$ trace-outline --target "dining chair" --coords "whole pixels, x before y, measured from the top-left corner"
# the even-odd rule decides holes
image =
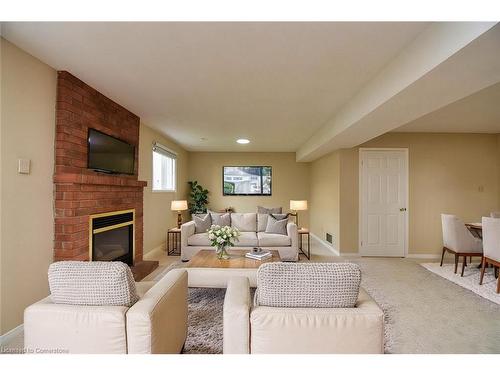
[[[455,265],[454,272],[457,273],[459,258],[463,255],[463,261],[461,275],[463,278],[464,271],[467,264],[467,257],[478,256],[482,256],[483,252],[481,239],[475,237],[467,228],[464,222],[455,215],[445,214],[441,214],[443,237],[443,248],[440,266],[443,265],[444,256],[446,252],[454,254],[455,258]]]
[[[500,212],[498,211],[494,211],[490,213],[490,217],[493,218],[500,218]]]
[[[498,275],[498,267],[500,267],[500,218],[494,218],[482,217],[483,235],[484,254],[482,262],[480,281],[480,285],[482,285],[485,271],[490,264],[495,267],[494,273],[498,279],[496,292],[500,294],[500,278]]]

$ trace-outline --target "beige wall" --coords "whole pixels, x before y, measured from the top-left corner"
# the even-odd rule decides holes
[[[453,213],[468,221],[479,221],[482,215],[488,215],[490,211],[499,208],[499,171],[500,163],[497,135],[479,134],[394,133],[389,133],[361,145],[361,147],[409,147],[409,254],[439,254],[442,247],[440,213]],[[340,182],[340,246],[342,252],[358,252],[358,148],[340,150],[341,177]]]
[[[22,323],[23,311],[25,307],[48,294],[47,270],[53,256],[53,187],[52,180],[54,159],[55,106],[56,98],[56,71],[1,38],[1,160],[0,172],[1,178],[1,224],[0,228],[1,274],[1,334],[5,333]],[[19,158],[31,159],[31,173],[27,175],[17,173],[17,162]]]
[[[240,152],[191,152],[189,158],[189,180],[196,180],[210,191],[209,198],[209,208],[216,210],[232,207],[238,212],[256,212],[257,206],[274,207],[282,206],[284,212],[289,212],[289,200],[309,200],[309,163],[296,163],[295,158],[295,153],[262,153]],[[222,196],[222,166],[244,166],[246,165],[265,166],[272,166],[272,196]],[[309,211],[299,212],[299,226],[309,226]]]
[[[174,142],[141,122],[140,128],[139,147],[139,180],[144,180],[148,182],[147,186],[144,190],[144,201],[143,205],[144,213],[144,255],[157,247],[164,247],[165,239],[166,230],[177,225],[177,213],[170,211],[170,204],[172,200],[187,199],[187,192],[188,154],[184,149]],[[177,192],[152,192],[152,145],[155,141],[159,142],[178,154],[177,165]]]
[[[332,246],[337,250],[339,249],[340,219],[340,152],[336,151],[312,162],[310,168],[310,228],[311,232],[323,240],[326,240],[326,233],[332,234],[333,238]]]

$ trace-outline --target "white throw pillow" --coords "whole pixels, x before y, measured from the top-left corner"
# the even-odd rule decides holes
[[[57,304],[85,305],[90,306],[131,306],[139,300],[136,290],[135,282],[130,268],[124,262],[76,261],[61,261],[50,264],[48,274],[48,278],[52,301]]]

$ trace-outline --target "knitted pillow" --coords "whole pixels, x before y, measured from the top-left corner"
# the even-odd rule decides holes
[[[280,219],[277,217],[278,215],[269,214],[268,216],[267,223],[265,231],[265,233],[272,233],[276,234],[287,235],[287,231],[288,217],[283,218],[285,219]]]
[[[207,213],[203,217],[197,216],[193,216],[193,218],[195,225],[195,233],[206,233],[210,228],[212,224],[212,222],[211,215]]]
[[[135,284],[131,270],[124,262],[102,262],[96,261],[92,262],[80,261],[61,261],[50,264],[48,274],[48,278],[52,301],[57,304],[85,305],[90,306],[131,306],[138,301],[138,297]]]
[[[257,291],[255,295],[255,305],[275,307],[306,308],[350,308],[355,307],[358,297],[361,278],[361,272],[358,264],[348,263],[265,263],[259,267],[257,274]]]

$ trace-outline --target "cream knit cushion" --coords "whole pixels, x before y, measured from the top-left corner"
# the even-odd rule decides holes
[[[96,261],[92,262],[78,261],[60,261],[50,265],[48,273],[49,284],[52,301],[57,304],[85,305],[90,306],[131,306],[137,302],[139,298],[137,294],[135,284],[131,270],[124,262],[100,262]]]
[[[257,291],[255,295],[255,304],[263,306],[294,308],[346,308],[355,307],[358,297],[361,278],[361,272],[358,265],[350,263],[275,263],[266,263],[259,267],[257,274]]]

